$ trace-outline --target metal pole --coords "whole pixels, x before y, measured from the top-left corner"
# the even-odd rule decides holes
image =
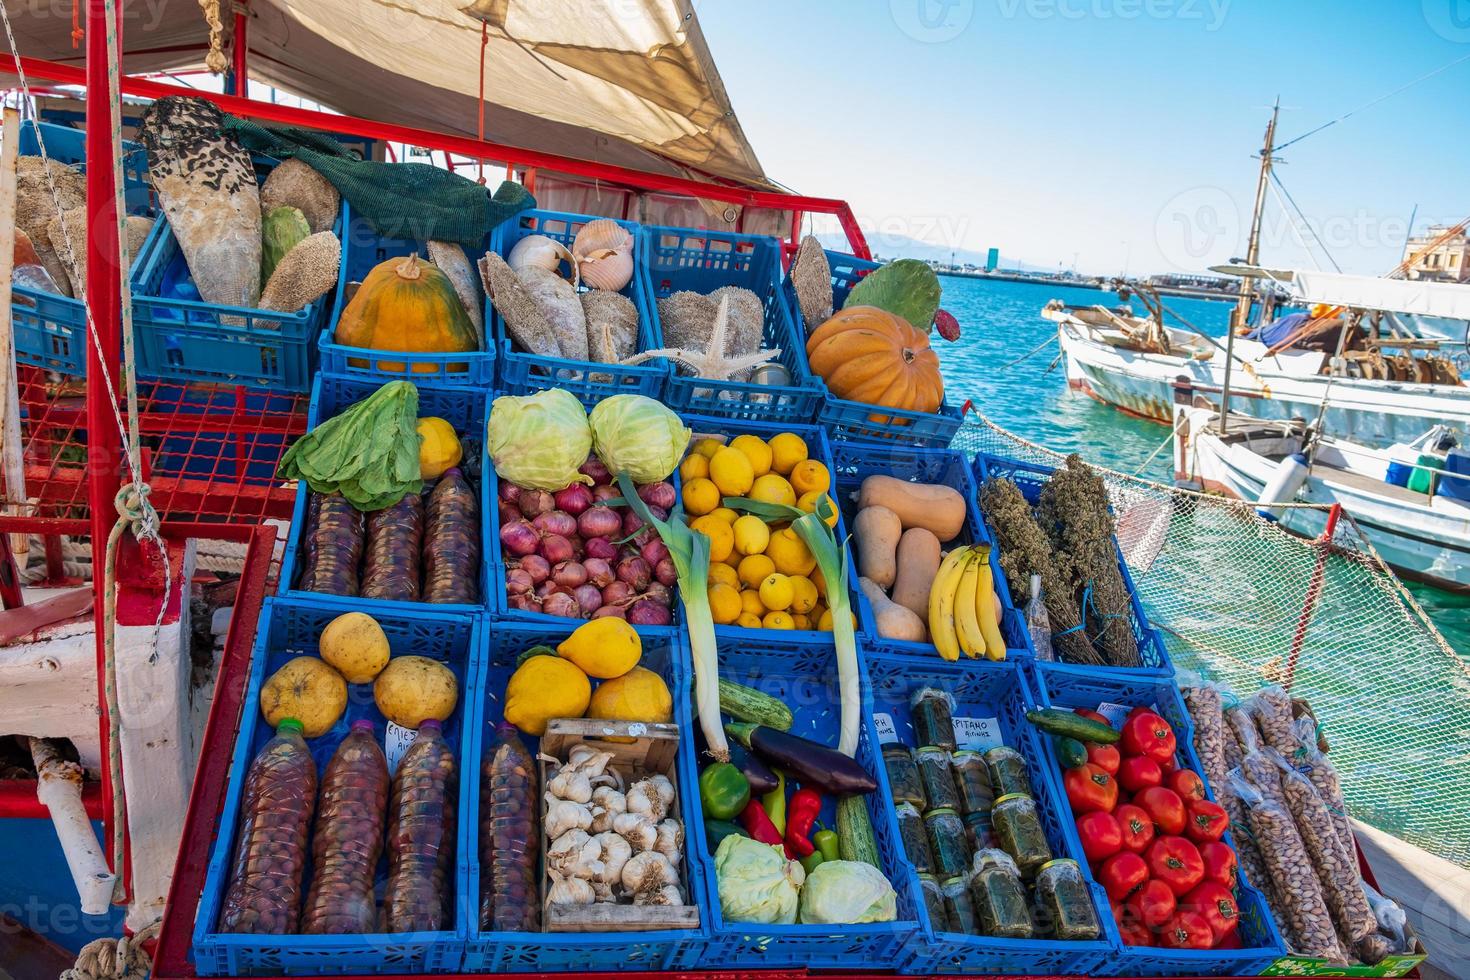
[[[103,372],[116,377],[119,361],[120,339],[120,275],[113,167],[103,165],[88,166],[86,176],[87,237],[72,245],[86,248],[86,305],[97,335],[88,346],[86,389],[88,441],[88,495],[94,563],[94,616],[102,764],[102,799],[108,804],[104,816],[104,841],[113,835],[112,784],[121,774],[112,773],[106,759],[110,728],[103,667],[105,659],[104,616],[106,593],[101,557],[117,515],[113,500],[119,484],[121,457],[113,404]],[[88,0],[86,26],[86,97],[85,140],[87,160],[101,162],[113,159],[113,138],[110,107],[104,0]],[[121,47],[122,4],[117,5],[119,47]],[[123,874],[124,868],[112,868],[114,874]]]
[[[248,99],[248,26],[249,16],[243,4],[238,7],[234,17],[232,61],[232,85],[231,94]]]

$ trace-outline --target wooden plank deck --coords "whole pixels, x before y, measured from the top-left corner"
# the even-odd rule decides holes
[[[1470,871],[1360,822],[1354,821],[1355,830],[1382,893],[1396,901],[1403,907],[1429,953],[1429,958],[1421,969],[1423,980],[1470,978]]]

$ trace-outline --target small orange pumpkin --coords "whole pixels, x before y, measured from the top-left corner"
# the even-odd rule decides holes
[[[896,409],[934,413],[943,403],[944,387],[937,354],[930,347],[927,336],[899,316],[874,306],[855,306],[841,310],[817,328],[808,338],[806,349],[811,370],[823,378],[832,394],[839,398]]]
[[[344,309],[336,326],[335,342],[347,346],[377,350],[419,353],[447,353],[475,351],[479,348],[475,330],[451,281],[439,268],[415,254],[389,259],[372,268]],[[404,363],[382,361],[375,364],[377,370],[402,372],[406,369]],[[418,374],[437,370],[433,364],[414,364],[411,370]],[[448,370],[467,371],[467,364],[450,364]],[[351,366],[367,367],[363,359],[349,359]]]

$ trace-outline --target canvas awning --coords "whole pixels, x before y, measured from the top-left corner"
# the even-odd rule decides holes
[[[1306,304],[1322,303],[1368,310],[1381,310],[1397,313],[1465,320],[1470,320],[1470,284],[1461,284],[1350,275],[1315,271],[1296,270],[1292,281],[1294,301]]]
[[[476,134],[482,22],[463,10],[471,6],[491,24],[485,54],[486,138],[501,143],[651,172],[720,180],[759,189],[780,190],[768,181],[735,116],[689,0],[411,0],[249,0],[250,76],[349,115],[465,135]],[[124,71],[138,73],[200,65],[209,40],[208,26],[197,3],[124,4]],[[10,17],[23,55],[79,65],[83,52],[72,49],[69,18],[57,16],[52,4],[11,4]],[[231,4],[220,2],[225,30],[232,30]]]

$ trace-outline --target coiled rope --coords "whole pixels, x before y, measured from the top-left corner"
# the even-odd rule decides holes
[[[119,939],[107,937],[92,941],[82,948],[73,967],[60,973],[59,980],[146,980],[151,969],[151,961],[143,945],[159,937],[161,923],[158,919],[132,936]]]

